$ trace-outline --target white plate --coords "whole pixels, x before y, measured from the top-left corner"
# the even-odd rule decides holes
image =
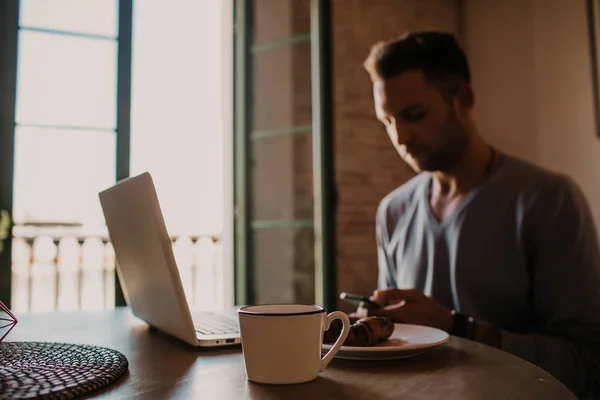
[[[373,346],[366,347],[346,346],[342,346],[334,358],[346,359],[369,360],[395,359],[411,357],[421,353],[423,350],[446,343],[449,339],[449,334],[441,330],[425,326],[405,324],[395,324],[395,328],[394,332],[388,340]],[[329,344],[323,344],[323,350],[328,350],[333,346]]]

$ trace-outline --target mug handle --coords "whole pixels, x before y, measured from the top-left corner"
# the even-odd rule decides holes
[[[324,330],[328,330],[332,321],[336,319],[341,319],[343,323],[343,327],[342,331],[340,335],[333,346],[321,360],[321,364],[320,371],[323,371],[338,351],[345,341],[349,333],[350,327],[350,322],[348,316],[344,313],[339,311],[335,311],[327,315],[324,326]]]

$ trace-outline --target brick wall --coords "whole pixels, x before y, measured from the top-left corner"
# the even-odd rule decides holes
[[[391,145],[382,126],[376,119],[373,107],[371,83],[361,65],[373,43],[399,36],[406,31],[433,29],[449,31],[458,35],[460,31],[460,0],[333,0],[332,10],[333,62],[334,139],[335,177],[338,196],[336,219],[337,290],[368,294],[376,287],[377,273],[377,261],[374,220],[376,209],[381,198],[411,177],[413,173],[401,160]],[[340,308],[347,311],[353,308],[340,302]]]

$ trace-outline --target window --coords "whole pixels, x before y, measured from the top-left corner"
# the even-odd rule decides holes
[[[229,2],[218,0],[204,1],[118,0],[21,0],[17,27],[17,9],[10,9],[2,16],[14,25],[16,36],[1,39],[19,46],[6,59],[17,59],[16,75],[2,74],[3,79],[15,81],[16,127],[6,124],[2,151],[11,162],[10,172],[2,175],[2,193],[14,192],[14,196],[2,196],[2,208],[12,209],[14,225],[10,258],[2,254],[0,269],[11,284],[0,284],[0,298],[11,291],[12,307],[16,312],[110,308],[119,303],[119,287],[115,285],[115,257],[98,200],[98,192],[122,178],[148,170],[154,177],[188,300],[199,309],[221,307],[233,304],[232,231],[232,226],[231,159],[232,30],[232,10]]]
[[[15,144],[14,153],[13,243],[12,306],[15,311],[46,311],[54,309],[99,309],[114,306],[114,264],[104,263],[111,250],[109,243],[103,239],[103,219],[97,198],[98,191],[114,183],[116,174],[118,4],[116,0],[95,0],[86,2],[85,6],[78,0],[20,0],[16,92]],[[80,282],[77,272],[80,266],[82,271]]]

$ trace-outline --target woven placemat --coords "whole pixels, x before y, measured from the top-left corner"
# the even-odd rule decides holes
[[[124,375],[128,367],[128,360],[119,352],[111,349],[95,346],[60,343],[32,342],[2,342],[0,346],[0,399],[29,399],[33,398],[54,399],[71,399],[88,394],[109,385]]]

